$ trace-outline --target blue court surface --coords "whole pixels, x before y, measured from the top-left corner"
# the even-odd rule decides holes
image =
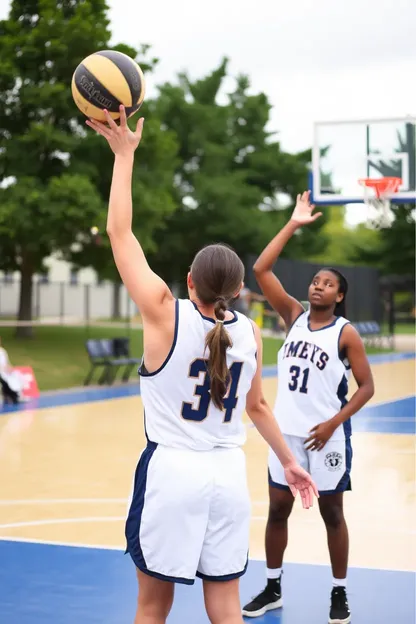
[[[133,622],[137,591],[135,573],[130,558],[120,551],[2,541],[0,545],[0,621],[6,624],[128,624]],[[354,624],[412,624],[415,620],[415,576],[409,572],[404,572],[362,569],[349,569],[349,596]],[[330,568],[322,566],[286,564],[283,585],[284,607],[255,620],[259,624],[278,622],[285,624],[323,624],[327,622],[331,575]],[[205,624],[209,622],[204,612],[201,583],[198,579],[193,587],[177,586],[174,606],[167,622],[174,624]],[[265,575],[264,562],[251,561],[246,574],[241,580],[241,600],[246,601],[262,587]]]
[[[133,562],[121,549],[59,544],[60,539],[42,540],[13,537],[9,535],[0,538],[0,624],[132,624],[136,607],[137,583]],[[412,549],[405,546],[403,560],[394,570],[351,567],[348,573],[348,592],[353,624],[415,624],[416,575],[409,571],[399,571],[402,567],[411,571]],[[284,608],[270,612],[261,618],[251,619],[259,624],[325,624],[328,620],[332,576],[330,566],[288,563],[284,565],[283,588]],[[390,434],[396,434],[404,444],[396,449],[397,479],[413,486],[413,490],[403,490],[408,505],[407,520],[413,509],[414,475],[401,472],[406,457],[413,453],[406,438],[415,433],[415,399],[413,390],[412,395],[385,402],[368,406],[353,418],[353,432],[381,433],[388,446]],[[139,384],[123,386],[84,389],[44,394],[35,402],[16,406],[5,406],[0,413],[0,417],[16,412],[55,407],[54,417],[58,423],[60,406],[86,404],[81,420],[89,418],[92,403],[140,395]],[[193,587],[176,585],[174,606],[167,624],[208,624],[204,608],[201,581],[197,579]],[[246,575],[242,577],[240,586],[241,604],[246,603],[265,586],[265,561],[250,560]],[[369,357],[372,365],[414,359],[415,354],[383,354]],[[89,544],[83,541],[76,524],[70,544]],[[395,514],[383,519],[389,532],[395,532]],[[264,377],[275,376],[275,367],[265,367]],[[362,522],[362,507],[365,499],[358,503],[358,522]],[[402,522],[406,535],[414,534],[413,528]],[[42,497],[41,492],[29,491],[34,499]],[[386,552],[393,546],[381,539],[380,546],[386,545]],[[16,520],[27,520],[25,509]],[[370,474],[370,488],[377,487]],[[389,497],[388,487],[381,495]],[[377,449],[380,445],[379,438],[375,437]],[[25,481],[27,476],[23,470],[21,478]],[[366,445],[370,437],[363,436]]]

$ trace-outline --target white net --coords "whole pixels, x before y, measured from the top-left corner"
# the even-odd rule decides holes
[[[359,181],[363,188],[364,194],[363,199],[367,209],[367,226],[377,229],[389,228],[394,220],[394,214],[391,208],[391,198],[398,189],[401,183],[400,178],[383,178],[379,180],[364,179]]]

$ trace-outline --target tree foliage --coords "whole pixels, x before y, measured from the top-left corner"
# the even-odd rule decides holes
[[[158,251],[151,261],[170,282],[182,280],[195,253],[205,244],[221,241],[231,245],[242,258],[251,253],[258,253],[288,217],[288,211],[282,209],[282,193],[293,203],[297,193],[305,190],[307,182],[307,165],[310,160],[310,152],[293,155],[284,152],[276,139],[266,128],[269,121],[271,106],[265,94],[251,94],[247,76],[238,76],[232,93],[224,94],[223,84],[227,76],[227,61],[225,58],[218,68],[203,78],[193,81],[185,74],[180,75],[177,84],[167,83],[160,87],[159,96],[152,104],[165,126],[177,134],[179,145],[179,160],[176,172],[176,192],[180,208],[167,219],[168,236],[157,236]],[[316,236],[322,226],[321,221],[295,239],[291,247],[292,254],[303,255],[306,251],[320,249],[325,245],[325,240]]]
[[[112,167],[112,157],[104,141],[85,131],[84,118],[73,103],[70,85],[73,72],[82,59],[96,50],[110,48],[110,35],[107,3],[103,0],[13,0],[8,18],[0,22],[0,132],[2,147],[0,154],[0,177],[4,181],[0,193],[0,268],[19,270],[21,274],[19,320],[30,320],[32,311],[32,278],[35,273],[43,270],[43,260],[56,251],[70,259],[74,242],[87,249],[76,258],[82,266],[89,264],[105,274],[114,275],[113,262],[106,243],[99,251],[89,247],[91,226],[104,224]],[[169,133],[157,132],[157,122],[150,120],[142,151],[144,159],[136,172],[135,186],[142,240],[149,250],[152,245],[152,231],[174,207],[169,188],[172,184],[172,171],[176,149],[174,139]],[[155,59],[147,60],[148,47],[144,45],[139,52],[139,62],[145,72],[154,66]],[[134,57],[138,53],[131,47],[121,44],[114,48]],[[19,328],[21,334],[28,333],[27,328]]]
[[[353,259],[375,266],[383,273],[388,274],[415,276],[415,272],[416,220],[416,205],[414,201],[400,205],[392,204],[392,209],[394,217],[391,227],[382,229],[379,234],[377,244],[373,245],[364,244],[360,241],[356,242]],[[411,123],[406,123],[403,135],[399,132],[397,136],[397,152],[407,153],[409,157],[409,186],[414,189],[416,184],[415,145],[416,145],[415,126]],[[372,166],[384,177],[401,175],[401,162],[397,160],[388,161],[377,159],[376,155],[371,162]]]

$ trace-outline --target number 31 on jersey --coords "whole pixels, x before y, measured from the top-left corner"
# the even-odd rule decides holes
[[[189,377],[199,379],[201,374],[201,382],[195,386],[194,394],[199,400],[198,406],[194,408],[193,403],[183,402],[181,417],[189,421],[201,422],[207,418],[209,407],[211,401],[210,386],[210,378],[207,369],[207,360],[203,359],[196,359],[191,364],[189,370]],[[234,362],[229,369],[231,378],[228,391],[223,401],[225,413],[223,423],[231,422],[233,411],[237,405],[238,398],[237,391],[243,365],[243,362]]]

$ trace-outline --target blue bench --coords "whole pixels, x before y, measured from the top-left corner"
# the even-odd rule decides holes
[[[370,346],[381,347],[382,345],[382,333],[381,328],[379,323],[375,321],[366,321],[362,322],[352,323],[361,336],[365,344]]]
[[[124,371],[122,377],[123,382],[129,381],[130,376],[134,368],[140,364],[141,360],[130,356],[129,338],[120,337],[122,338],[104,339],[90,339],[86,341],[86,348],[90,363],[90,369],[84,381],[84,385],[89,385],[91,382],[96,369],[101,368],[102,372],[98,379],[100,385],[106,383],[110,385],[115,381],[119,369],[123,367]]]

